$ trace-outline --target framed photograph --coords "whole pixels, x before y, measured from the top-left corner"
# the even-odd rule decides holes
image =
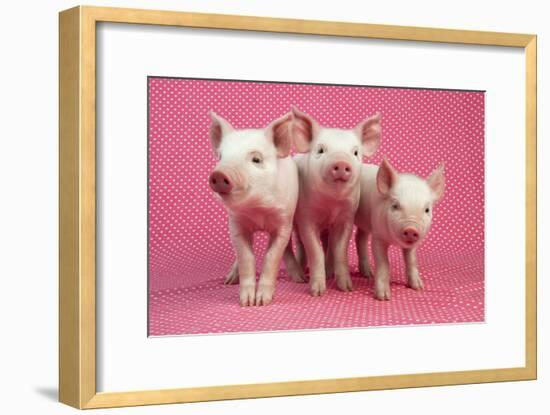
[[[59,401],[79,409],[536,379],[536,35],[79,6],[60,13],[60,362]]]

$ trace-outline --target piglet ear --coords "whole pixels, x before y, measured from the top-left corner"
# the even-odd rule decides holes
[[[445,163],[441,163],[431,174],[426,181],[432,190],[435,196],[435,201],[439,201],[442,197],[444,193],[445,187],[444,164]]]
[[[218,150],[222,140],[222,137],[232,131],[233,131],[233,127],[223,118],[212,111],[209,113],[211,120],[210,131],[209,133],[214,157],[218,158]]]
[[[311,143],[313,141],[313,137],[318,133],[319,127],[318,123],[310,116],[302,112],[295,107],[292,107],[293,122],[292,123],[292,140],[298,152],[303,153],[310,151]]]
[[[292,126],[293,117],[292,113],[287,113],[287,114],[275,120],[266,128],[268,136],[272,138],[275,147],[277,151],[277,156],[280,158],[286,158],[290,153],[292,142],[291,130]]]
[[[363,150],[363,154],[368,157],[370,157],[376,152],[378,148],[380,143],[381,133],[381,116],[378,112],[377,114],[364,120],[358,124],[355,128],[355,132],[359,137],[362,143]]]
[[[390,191],[395,185],[398,179],[398,174],[396,170],[392,167],[388,160],[384,158],[379,168],[376,179],[378,191],[383,195],[387,195]]]

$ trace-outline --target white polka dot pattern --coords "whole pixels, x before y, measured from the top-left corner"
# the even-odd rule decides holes
[[[206,80],[161,78],[149,78],[149,334],[154,336],[187,334],[287,330],[467,322],[484,321],[484,92]],[[267,307],[239,307],[238,286],[223,286],[223,279],[235,257],[227,229],[227,215],[208,187],[207,177],[215,164],[208,139],[209,111],[213,110],[231,122],[235,128],[260,128],[288,111],[294,104],[327,127],[351,128],[364,118],[377,112],[382,114],[382,141],[379,151],[370,162],[379,163],[385,155],[399,171],[413,172],[425,178],[442,160],[446,165],[447,188],[444,198],[434,211],[434,224],[418,253],[420,271],[425,281],[425,291],[419,292],[406,288],[401,255],[396,248],[391,248],[392,278],[392,299],[388,302],[376,301],[372,295],[372,283],[358,277],[353,242],[350,246],[350,262],[355,290],[352,294],[339,292],[331,280],[326,295],[320,298],[309,297],[307,284],[291,283],[282,269],[273,304]],[[261,236],[256,239],[255,249],[260,267],[266,239]]]

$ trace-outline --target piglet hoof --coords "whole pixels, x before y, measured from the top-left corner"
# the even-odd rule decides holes
[[[349,275],[348,275],[344,277],[336,277],[336,282],[338,287],[341,291],[348,292],[353,291],[353,285],[351,279]]]
[[[255,289],[254,284],[249,284],[245,285],[241,284],[240,289],[240,302],[241,306],[253,306],[255,303]]]
[[[382,284],[384,285],[376,286],[375,289],[375,298],[382,301],[389,300],[390,300],[391,295],[390,288],[389,284]]]
[[[326,290],[326,284],[325,280],[312,280],[310,286],[310,292],[312,296],[316,297],[320,296],[324,294]]]
[[[255,306],[264,306],[268,305],[272,302],[274,291],[274,286],[270,284],[259,284],[255,299]]]
[[[293,269],[287,269],[287,273],[289,274],[290,279],[294,282],[300,283],[304,283],[307,282],[307,281],[303,272],[299,267],[297,267]]]
[[[413,289],[416,290],[422,290],[424,287],[422,280],[420,277],[421,276],[418,276],[414,278],[410,278],[408,281],[408,286]]]
[[[224,283],[226,285],[233,285],[238,283],[239,282],[239,278],[238,273],[236,269],[232,269],[227,275],[225,278]]]
[[[360,264],[359,269],[360,275],[363,277],[368,279],[373,278],[374,275],[373,274],[369,266],[366,266],[362,264]]]

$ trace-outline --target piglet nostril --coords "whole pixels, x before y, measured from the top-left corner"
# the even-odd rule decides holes
[[[351,170],[348,166],[347,168],[346,166],[345,171],[349,173]]]

